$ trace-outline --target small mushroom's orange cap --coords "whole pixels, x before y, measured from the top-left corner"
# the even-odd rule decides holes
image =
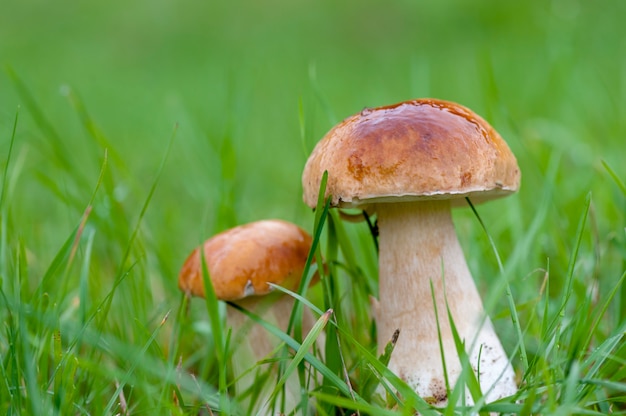
[[[186,260],[179,274],[179,288],[184,292],[196,296],[205,297],[202,275],[202,262],[200,249],[203,249],[208,270],[217,298],[222,300],[233,301],[249,296],[267,294],[273,289],[267,283],[277,284],[292,290],[297,288],[312,244],[312,238],[308,233],[292,223],[280,220],[263,220],[239,226],[216,235],[194,250]]]
[[[418,99],[389,106],[367,109],[346,119],[330,130],[314,149],[305,166],[302,178],[305,204],[316,207],[321,179],[324,172],[329,172],[325,196],[332,195],[331,205],[342,207],[357,207],[371,203],[433,199],[451,199],[453,205],[464,203],[464,197],[470,197],[477,202],[507,195],[519,189],[520,173],[515,157],[506,143],[492,126],[470,109],[452,102],[434,99]]]

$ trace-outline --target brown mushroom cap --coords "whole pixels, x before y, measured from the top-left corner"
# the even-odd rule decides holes
[[[233,301],[249,296],[268,294],[272,289],[267,283],[273,283],[294,290],[299,283],[312,243],[312,238],[308,233],[295,225],[281,220],[263,220],[239,226],[216,235],[205,242],[202,247],[209,273],[217,298],[222,300]],[[199,246],[190,255],[185,262],[179,274],[179,288],[186,293],[203,297],[205,293],[202,276],[202,263]]]
[[[390,202],[403,200],[452,199],[452,205],[462,205],[465,197],[471,197],[472,201],[479,202],[507,195],[518,190],[521,175],[515,158],[504,140],[486,121],[469,109],[456,103],[433,99],[419,99],[378,108],[366,109],[335,126],[316,146],[306,164],[302,178],[305,204],[316,207],[320,183],[324,171],[328,171],[326,195],[332,195],[332,206],[355,207],[374,202]]]

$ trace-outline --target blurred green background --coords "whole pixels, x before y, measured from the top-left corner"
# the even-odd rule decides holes
[[[5,157],[17,106],[21,106],[15,144],[14,185],[25,192],[14,192],[12,203],[19,223],[27,223],[34,229],[20,231],[27,236],[32,232],[43,253],[60,243],[84,207],[54,198],[41,176],[51,179],[59,188],[57,195],[86,204],[97,179],[104,152],[86,132],[65,93],[69,88],[78,95],[128,174],[115,179],[119,202],[134,216],[145,197],[174,129],[178,125],[164,173],[147,216],[148,229],[181,260],[191,242],[233,223],[278,216],[304,223],[308,212],[301,204],[300,173],[310,149],[333,124],[363,108],[428,96],[457,101],[475,110],[498,128],[518,156],[524,174],[522,215],[530,216],[550,156],[559,153],[559,198],[564,206],[593,190],[595,197],[611,198],[612,186],[599,162],[603,158],[623,176],[626,122],[626,3],[619,1],[588,2],[572,0],[508,2],[338,1],[115,1],[103,2],[3,0],[0,6],[0,58],[27,86],[61,143],[56,143],[32,121],[31,112],[5,71],[0,76],[0,142]],[[72,168],[64,171],[52,148],[62,148]],[[75,190],[72,175],[81,172],[85,186]]]
[[[599,235],[623,240],[615,224],[623,218],[624,202],[600,161],[605,160],[623,179],[626,121],[626,2],[618,1],[587,2],[572,0],[508,2],[344,1],[119,1],[99,2],[2,1],[0,17],[0,60],[10,70],[0,73],[0,140],[2,158],[7,156],[16,109],[20,106],[13,158],[9,171],[11,189],[9,205],[19,237],[45,266],[77,222],[95,187],[107,147],[109,191],[98,195],[94,206],[95,218],[117,218],[108,227],[120,227],[119,217],[126,218],[129,229],[137,219],[172,135],[176,136],[143,224],[150,253],[156,253],[165,281],[175,275],[188,250],[209,235],[234,224],[269,217],[282,217],[311,228],[310,212],[301,202],[300,174],[309,151],[333,124],[363,108],[428,96],[459,101],[494,123],[517,155],[523,172],[523,185],[512,214],[500,215],[513,204],[503,200],[482,208],[492,225],[505,251],[532,219],[551,161],[554,165],[558,190],[553,206],[554,230],[563,230],[563,238],[553,233],[535,253],[538,264],[551,255],[565,254],[586,194],[591,190],[598,207]],[[106,236],[95,240],[105,250],[116,250]],[[110,231],[112,237],[130,234]],[[38,109],[28,102],[30,93]]]
[[[435,1],[280,1],[112,0],[108,2],[0,0],[0,167],[8,169],[2,209],[2,241],[24,250],[31,287],[35,287],[89,204],[106,157],[106,166],[85,231],[95,255],[81,245],[78,258],[90,267],[90,299],[101,300],[116,276],[128,269],[133,278],[125,281],[109,319],[123,340],[140,335],[125,328],[127,316],[136,318],[135,326],[158,322],[174,303],[178,270],[190,250],[208,236],[236,224],[274,216],[293,221],[312,231],[313,217],[301,198],[300,174],[312,147],[335,123],[367,106],[379,106],[422,96],[456,101],[473,109],[496,127],[517,156],[523,175],[520,193],[478,208],[505,261],[515,251],[513,293],[523,316],[526,303],[537,297],[543,278],[542,270],[549,262],[553,295],[559,294],[577,237],[575,232],[590,191],[592,204],[576,268],[576,289],[583,295],[593,283],[601,281],[600,293],[606,295],[626,267],[626,198],[603,164],[609,165],[624,182],[626,171],[626,2],[617,0]],[[468,260],[479,286],[486,287],[498,268],[487,239],[469,209],[454,213]],[[605,336],[626,318],[626,290],[622,290],[603,326]],[[508,320],[495,318],[508,350],[516,342]],[[370,279],[375,279],[376,264],[370,245],[362,265]],[[3,253],[2,275],[16,266],[18,255]],[[16,112],[19,116],[11,158],[7,164]],[[158,178],[144,218],[141,208]],[[65,286],[77,287],[78,275],[70,273]],[[70,320],[72,290],[63,299]],[[505,299],[495,299],[497,310],[506,310]],[[141,220],[137,239],[132,232]],[[360,245],[371,243],[367,235]]]
[[[550,158],[558,158],[559,227],[572,228],[581,210],[566,208],[583,200],[588,190],[601,200],[612,199],[616,190],[599,161],[605,160],[624,177],[626,118],[626,3],[619,1],[588,2],[572,0],[510,2],[420,1],[236,1],[226,2],[178,1],[88,2],[2,1],[0,17],[0,58],[24,83],[58,138],[33,121],[32,112],[6,71],[0,75],[0,141],[5,158],[18,104],[21,108],[15,143],[12,180],[15,188],[10,201],[22,237],[45,265],[81,215],[96,184],[106,146],[109,152],[107,175],[114,176],[114,201],[100,200],[94,211],[105,217],[112,214],[110,204],[117,204],[133,224],[173,133],[175,138],[145,222],[167,271],[174,274],[190,248],[210,234],[236,223],[277,216],[309,226],[308,211],[301,202],[300,174],[309,151],[333,124],[367,106],[383,105],[412,98],[429,96],[461,102],[487,118],[503,135],[517,155],[524,175],[520,201],[520,224],[530,222]],[[85,129],[67,94],[68,89],[81,98],[91,118],[109,144],[100,146]],[[601,208],[609,219],[624,209],[624,203]],[[497,203],[485,211],[498,213],[507,202]]]

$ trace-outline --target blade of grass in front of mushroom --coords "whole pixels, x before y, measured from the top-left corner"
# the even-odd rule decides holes
[[[473,415],[479,410],[484,403],[485,399],[479,382],[472,368],[466,348],[465,341],[461,339],[455,324],[450,310],[445,288],[445,280],[444,283],[444,297],[447,317],[453,337],[458,358],[461,363],[462,371],[454,387],[450,393],[446,410],[446,414],[452,415],[460,398],[463,406],[466,406],[465,399],[465,390],[468,389],[474,402],[471,412]],[[431,282],[431,288],[433,299],[433,303],[435,303],[434,293]],[[487,416],[486,412],[480,410],[479,415]],[[442,362],[446,361],[442,351]],[[440,348],[444,347],[440,341]],[[442,270],[442,280],[444,275]],[[471,344],[469,348],[474,347]],[[437,324],[439,329],[439,321]]]
[[[358,356],[374,369],[383,379],[382,385],[396,402],[395,405],[403,407],[405,402],[409,402],[415,404],[411,408],[416,410],[423,416],[435,415],[439,413],[434,410],[410,387],[399,377],[390,370],[378,358],[373,355],[369,349],[365,347],[354,338],[352,334],[341,327],[337,325],[337,330],[348,347],[353,347]],[[358,401],[362,400],[359,395],[355,395]],[[331,325],[335,324],[331,320]]]
[[[371,365],[361,365],[361,369],[359,373],[359,384],[361,387],[362,396],[367,400],[371,402],[377,388],[381,383],[382,378],[379,372],[374,370]],[[389,362],[399,335],[400,331],[396,330],[393,335],[392,339],[388,341],[383,352],[378,358],[381,364],[387,366]],[[394,400],[399,401],[399,398],[395,397]]]
[[[263,387],[270,385],[270,383],[274,384],[275,375],[273,373],[273,366],[264,364],[273,364],[281,358],[274,358],[272,359],[262,360],[258,362],[258,366],[251,367],[246,372],[242,373],[240,378],[233,380],[233,384],[236,384],[239,380],[253,372],[254,372],[254,383],[248,387],[245,391],[237,391],[237,399],[244,402],[248,400],[249,404],[245,410],[246,414],[254,414],[255,409],[260,408],[264,403],[264,398],[266,394]],[[275,403],[272,401],[271,409],[275,409]]]
[[[501,413],[508,414],[517,414],[521,415],[528,416],[535,414],[540,414],[538,407],[536,404],[536,399],[539,394],[541,394],[539,391],[540,387],[535,384],[531,385],[527,385],[525,389],[523,390],[519,400],[518,400],[521,404],[516,411],[512,411],[510,412],[506,411]]]
[[[466,198],[467,202],[471,208],[475,216],[479,222],[488,239],[497,261],[501,278],[504,282],[505,286],[505,292],[508,303],[512,321],[518,338],[516,349],[519,349],[520,353],[520,357],[524,366],[524,370],[528,368],[528,357],[523,339],[523,335],[515,302],[507,279],[505,275],[504,267],[501,260],[499,253],[495,244],[485,225],[473,204],[471,202],[469,198]]]
[[[298,342],[293,338],[273,325],[262,319],[255,314],[243,308],[236,304],[231,304],[231,306],[239,311],[255,322],[259,324],[269,332],[294,350],[298,351],[302,344]],[[337,390],[346,395],[350,395],[350,391],[346,383],[329,369],[325,364],[312,354],[305,352],[303,359],[306,361],[325,377],[329,377],[332,381]],[[354,399],[365,404],[365,402],[360,396],[356,395]],[[329,324],[333,324],[331,320]]]
[[[339,325],[346,328],[351,326],[350,319],[343,317],[352,315],[346,311],[351,310],[353,314],[359,314],[359,310],[355,308],[352,295],[356,295],[357,290],[347,290],[351,298],[345,298],[345,293],[343,293],[338,271],[339,259],[339,247],[346,261],[345,269],[348,270],[353,267],[357,271],[356,259],[350,242],[346,237],[342,222],[336,210],[328,213],[328,223],[326,264],[328,268],[327,277],[323,281],[325,308],[336,311],[332,318],[333,325],[327,327],[325,358],[327,366],[338,375],[343,377],[350,390],[354,401],[353,389],[346,363],[341,339],[335,327]],[[332,387],[325,378],[323,386],[332,391]],[[318,262],[323,261],[318,252]],[[368,326],[360,326],[356,323],[356,328],[363,328]],[[365,319],[367,312],[358,321]],[[333,409],[323,409],[329,412]]]
[[[324,312],[314,304],[306,298],[295,292],[278,285],[272,283],[268,283],[274,290],[282,292],[294,298],[299,302],[300,302],[305,306],[314,311],[316,314],[321,316]]]
[[[334,278],[332,259],[332,255],[327,254],[326,261],[321,254],[321,247],[319,243],[313,242],[314,257],[317,265],[317,274],[325,289],[328,281]],[[332,371],[337,372],[333,361],[342,353],[338,348],[334,352],[332,346],[336,345],[336,335],[332,327],[325,326],[324,350],[325,365]],[[307,375],[307,369],[302,360],[298,366],[298,374],[301,386],[303,386],[301,398],[300,411],[304,414],[308,414],[309,408],[309,395],[307,390],[312,390],[307,387],[312,379],[311,375]],[[293,333],[300,337],[295,339],[299,341],[302,339],[301,329],[297,324]],[[329,238],[328,251],[332,251],[334,245],[330,241],[332,240],[330,227],[328,228]],[[327,303],[323,308],[327,311],[335,310]],[[327,319],[337,320],[333,312]],[[300,304],[300,314],[302,316],[304,304]],[[328,210],[326,210],[326,219],[329,219]],[[301,321],[300,317],[296,322],[298,325]],[[318,226],[321,232],[323,224]],[[313,274],[308,273],[312,280]],[[314,343],[314,348],[318,345]],[[323,378],[324,383],[327,378]],[[320,318],[324,317],[323,313]]]
[[[445,388],[449,395],[448,400],[449,403],[457,403],[459,397],[457,391],[452,391],[449,380],[443,343],[441,331],[441,327],[439,317],[433,282],[430,279],[429,283],[430,287],[431,297],[437,329],[437,337],[438,341],[443,373],[444,381]],[[442,280],[444,279],[443,266],[443,259],[442,262]],[[445,288],[445,282],[444,285]]]
[[[313,276],[309,271],[314,258],[319,255],[319,243],[330,205],[330,198],[324,200],[323,196],[325,191],[327,179],[327,173],[325,173],[322,178],[320,186],[320,191],[317,208],[315,212],[314,223],[314,229],[312,237],[312,245],[308,255],[297,292],[301,297],[305,295]],[[294,339],[299,342],[302,340],[302,329],[301,325],[302,319],[302,304],[299,302],[294,302],[294,306],[292,310],[286,332],[290,335],[293,330]],[[318,264],[318,272],[322,277],[325,269]]]
[[[320,317],[325,313],[306,298],[297,293],[280,286],[270,283],[268,284],[278,291],[285,293],[285,295],[293,297],[296,301],[295,303],[299,303],[315,312]],[[303,396],[306,395],[307,397],[302,399],[301,405],[301,409],[306,409],[307,407],[306,402],[308,401],[308,391],[312,390],[310,384],[315,378],[308,372],[306,367],[301,364],[298,368],[298,373],[300,384],[301,382]],[[283,360],[280,364],[278,374],[280,379],[285,371],[284,365],[286,356],[281,357],[283,358],[277,358]],[[313,346],[315,352],[316,343]],[[325,363],[328,367],[328,362]],[[283,351],[284,354],[287,351]]]
[[[319,243],[330,204],[330,197],[326,202],[323,198],[325,190],[327,178],[327,173],[322,178],[320,186],[321,190],[317,208],[315,212],[314,227],[312,238],[312,244],[305,265],[297,292],[300,296],[304,297],[314,275],[309,272],[314,258],[317,258],[318,264],[318,272],[323,281],[324,269],[321,259]],[[294,302],[286,332],[288,334],[293,334],[294,339],[300,343],[302,339],[302,322],[303,304],[299,302]],[[299,369],[299,378],[301,383],[304,383],[305,375],[305,369],[302,365]],[[284,365],[279,365],[278,376],[280,377],[284,370]],[[307,400],[303,396],[303,402]]]
[[[353,239],[349,238],[345,224],[338,210],[331,210],[328,215],[329,247],[335,239],[342,254],[341,260],[335,252],[334,259],[328,263],[332,263],[331,284],[327,284],[328,290],[332,290],[332,294],[329,298],[336,313],[336,325],[347,328],[357,337],[360,342],[368,342],[372,341],[366,336],[371,335],[372,331],[363,331],[363,328],[368,328],[372,326],[370,297],[374,291],[369,279],[364,275],[362,268],[363,258],[357,260]],[[381,383],[381,376],[370,366],[365,363],[360,363],[357,383],[362,397],[369,401],[373,398],[376,388]],[[383,364],[387,365],[397,337],[387,343],[385,352],[379,358]],[[337,333],[338,360],[341,360],[341,370],[348,381],[346,363],[340,345],[341,340]],[[340,270],[348,275],[348,279],[338,279]],[[334,328],[329,327],[327,331],[334,332]],[[330,250],[326,257],[329,259]]]
[[[320,264],[324,264],[327,269],[326,277],[322,279],[325,308],[339,311],[339,315],[342,315],[339,296],[339,283],[337,279],[338,250],[340,246],[345,256],[346,251],[350,257],[349,245],[339,240],[338,233],[342,223],[336,219],[334,212],[329,211],[331,196],[324,198],[328,174],[324,171],[318,195],[318,207],[315,211],[321,211],[322,203],[324,216],[320,216],[316,223],[320,233],[324,224],[323,220],[327,219],[327,242],[326,259],[324,260],[321,254],[321,248],[317,244],[316,255],[316,261]],[[327,367],[335,374],[343,378],[350,392],[350,397],[355,400],[354,392],[349,377],[340,343],[339,335],[336,330],[338,323],[336,312],[331,319],[334,324],[326,328],[325,357]],[[324,377],[322,385],[325,391],[334,391],[333,382],[328,377]],[[319,409],[324,412],[333,412],[332,408]]]
[[[219,303],[211,281],[204,251],[201,249],[202,280],[205,293],[204,301],[209,320],[217,360],[218,370],[218,390],[220,394],[220,414],[229,415],[229,402],[227,398],[227,370],[226,347],[223,335],[224,328],[222,319],[219,310]]]
[[[334,223],[332,214],[329,212],[327,218],[327,241],[325,261],[325,269],[324,278],[320,280],[323,288],[323,296],[324,308],[327,310],[331,309],[338,312],[341,316],[341,309],[336,303],[337,292],[336,277],[336,266],[338,249]],[[324,356],[325,360],[325,365],[335,374],[341,376],[343,372],[341,353],[339,346],[337,333],[334,324],[326,328],[326,335]],[[322,384],[324,391],[332,390],[332,383],[325,377]],[[333,412],[332,408],[327,407],[323,407],[322,411],[328,413]],[[336,323],[338,321],[336,312],[331,319]],[[320,250],[317,250],[316,258],[321,260]],[[347,379],[346,383],[351,390],[350,382]]]
[[[319,248],[319,243],[330,205],[330,198],[325,201],[323,196],[325,191],[327,179],[327,173],[325,173],[322,178],[320,186],[320,196],[317,207],[315,211],[312,245],[308,255],[297,292],[304,297],[313,277],[309,272],[310,268]],[[287,333],[291,333],[295,323],[301,321],[302,317],[302,306],[296,302],[292,311],[287,329]],[[295,340],[302,339],[301,326],[298,333],[294,332]],[[323,275],[323,267],[318,266],[319,273]]]
[[[330,379],[333,385],[338,391],[347,396],[351,396],[351,391],[348,385],[315,356],[306,351],[305,352],[303,358],[305,360],[317,371],[324,377]],[[278,338],[291,348],[299,352],[302,345],[285,333],[273,325],[265,321],[256,315],[246,310],[235,304],[231,306],[240,311],[254,321],[265,328],[269,332]],[[360,403],[367,403],[359,396],[355,394],[354,399]]]
[[[329,223],[333,222],[332,232],[328,233],[332,236],[329,240],[329,245],[332,247],[336,238],[340,238],[339,245],[344,253],[344,257],[347,254],[346,258],[348,263],[345,265],[346,270],[358,270],[358,267],[355,256],[352,256],[351,245],[343,229],[342,222],[332,217],[334,213],[329,211],[328,218]],[[377,360],[378,365],[371,366],[370,372],[376,377],[375,385],[380,384],[380,374],[390,373],[386,366],[391,355],[392,347],[387,350],[389,354],[382,354],[380,360]],[[334,369],[333,374],[342,374],[347,377],[347,370],[341,355],[339,357],[335,366],[331,366],[331,369]],[[410,389],[403,392],[405,396],[403,397],[423,404],[423,401]],[[331,322],[331,326],[337,330],[337,340],[339,340],[339,335],[344,338],[347,333],[344,329],[339,330],[339,328],[343,328],[343,326],[338,326],[338,324],[334,318]],[[386,383],[382,383],[390,395],[399,405],[403,401],[398,397],[394,391],[389,389]],[[360,349],[365,350],[358,342],[356,339],[353,338],[351,333],[346,341],[350,344],[357,343]],[[335,297],[326,293],[325,298],[328,303],[332,305],[339,301],[337,300],[331,300]],[[346,385],[349,389],[351,397],[356,400],[354,393],[350,384],[349,379],[346,380]],[[329,257],[336,257],[336,254],[330,249],[326,259],[329,263]],[[333,293],[338,292],[332,287],[332,282],[330,287],[324,286],[325,290],[328,292],[332,291]],[[341,354],[340,344],[332,342],[337,345],[330,348],[332,349],[337,348],[337,354]],[[333,379],[331,383],[328,384],[325,376],[325,385],[332,387],[335,380]],[[322,189],[318,195],[324,195]],[[331,333],[330,328],[327,328],[327,333]],[[328,349],[327,351],[326,358],[328,362]],[[334,264],[331,270],[335,269]],[[364,399],[368,400],[367,395]],[[333,277],[330,275],[329,279]],[[327,346],[328,344],[328,337],[327,339]],[[351,264],[352,261],[355,264]],[[329,231],[331,227],[329,226]],[[393,347],[393,342],[391,344]]]
[[[303,360],[306,354],[310,354],[309,352],[326,325],[332,314],[332,310],[327,310],[317,321],[313,326],[289,363],[284,372],[266,401],[266,404],[270,403],[275,396],[281,391],[282,387],[287,381],[291,375],[298,367]],[[301,411],[306,413],[305,407]]]
[[[350,238],[346,229],[345,223],[341,220],[337,210],[331,210],[328,216],[332,219],[334,226],[334,232],[343,258],[344,264],[337,263],[337,266],[341,266],[350,276],[349,282],[359,282],[350,284],[354,290],[349,290],[350,308],[355,316],[353,326],[355,329],[360,328],[367,328],[371,323],[371,311],[370,297],[375,295],[377,290],[377,282],[375,277],[367,277],[363,271],[364,266],[376,270],[377,266],[376,259],[374,259],[371,265],[365,265],[366,259],[357,257],[354,246],[357,242]],[[377,255],[377,249],[372,252],[371,249],[360,254],[365,258],[371,253]],[[335,307],[340,300],[336,299]]]

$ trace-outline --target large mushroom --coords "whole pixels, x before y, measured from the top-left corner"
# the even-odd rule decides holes
[[[461,374],[462,368],[447,316],[447,305],[454,323],[465,343],[469,358],[488,402],[513,394],[517,391],[514,371],[485,311],[456,235],[451,216],[451,207],[466,204],[466,197],[475,203],[508,195],[519,189],[520,173],[516,159],[503,139],[486,121],[467,108],[455,103],[433,99],[420,99],[377,108],[366,109],[335,126],[316,146],[306,164],[302,178],[305,204],[315,207],[323,174],[328,171],[326,195],[332,197],[331,206],[366,209],[377,214],[379,237],[379,301],[375,312],[378,334],[378,347],[380,354],[396,329],[401,330],[388,367],[410,385],[421,397],[438,406],[446,405],[448,399],[441,351],[444,355],[448,378],[452,387]],[[439,345],[438,329],[441,333],[443,352]]]
[[[220,300],[232,302],[254,313],[286,332],[295,299],[273,289],[270,283],[292,290],[298,289],[312,243],[312,238],[308,233],[292,223],[280,220],[263,220],[235,227],[214,236],[195,249],[187,258],[179,274],[179,287],[186,295],[205,297],[202,273],[202,249],[216,297]],[[233,360],[235,376],[240,378],[237,386],[242,392],[251,387],[254,380],[254,372],[240,377],[260,359],[268,358],[278,345],[278,341],[260,326],[251,322],[239,311],[228,305],[226,312],[226,325],[232,327],[235,336],[242,341]],[[287,385],[287,406],[293,405],[299,401],[300,393],[298,380],[291,380]],[[308,332],[316,322],[309,308],[303,308],[302,332]],[[248,330],[243,334],[239,333],[244,328]],[[268,295],[275,298],[267,299]]]

